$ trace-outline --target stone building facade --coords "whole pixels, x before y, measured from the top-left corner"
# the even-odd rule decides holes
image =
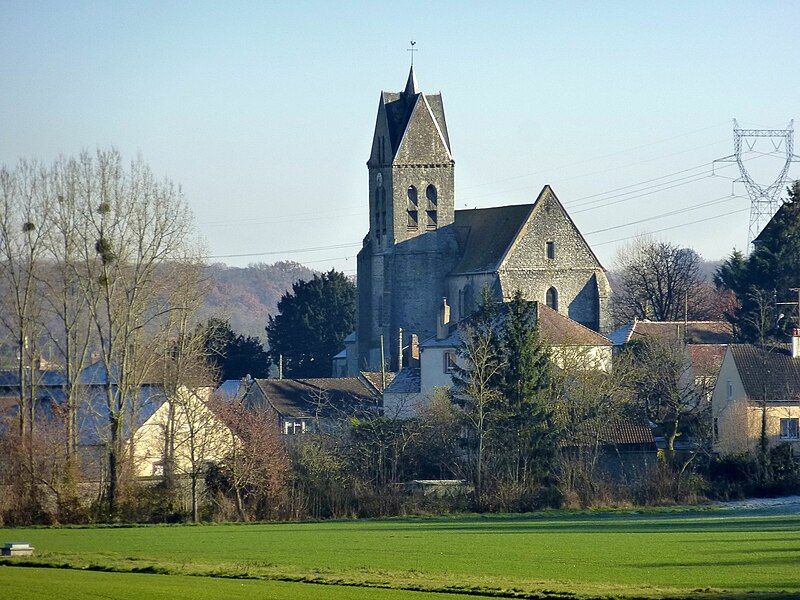
[[[381,338],[387,367],[397,369],[402,351],[413,335],[425,340],[436,332],[437,308],[445,297],[452,308],[455,322],[469,315],[478,306],[483,288],[489,289],[498,300],[509,299],[518,288],[531,300],[538,300],[594,330],[605,331],[609,326],[607,306],[610,290],[605,271],[549,186],[545,186],[533,204],[455,211],[454,164],[441,94],[420,93],[412,66],[404,91],[381,93],[368,168],[370,228],[357,259],[358,304],[357,330],[345,347],[348,373],[380,368]]]

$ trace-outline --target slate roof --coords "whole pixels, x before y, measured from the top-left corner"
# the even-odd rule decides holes
[[[399,394],[420,393],[421,389],[420,368],[415,368],[406,367],[397,373],[393,380],[387,387],[384,393],[389,394]]]
[[[262,395],[281,416],[308,418],[315,416],[320,407],[325,414],[332,410],[354,410],[365,409],[377,405],[377,393],[366,383],[356,378],[316,378],[312,379],[255,379],[255,384]]]
[[[241,379],[231,379],[225,381],[217,388],[216,392],[234,399],[240,398],[245,390],[246,386],[245,382]]]
[[[461,256],[451,274],[457,274],[496,271],[507,251],[533,210],[534,204],[522,204],[487,208],[455,210],[455,230]]]
[[[54,387],[60,387],[66,383],[66,379],[62,372],[53,370],[35,370],[33,377],[34,381],[37,386]],[[17,369],[0,370],[0,388],[17,388],[19,385],[19,375]]]
[[[725,321],[676,321],[654,321],[636,319],[608,335],[615,346],[623,345],[638,338],[652,336],[667,341],[685,338],[688,344],[729,344],[734,342],[734,338],[731,325]]]
[[[760,402],[765,399],[769,402],[800,402],[800,359],[794,359],[788,350],[783,348],[766,349],[747,344],[732,344],[728,346],[747,395],[751,401]]]
[[[420,94],[414,71],[412,66],[409,73],[409,77],[403,92],[382,92],[381,98],[385,108],[393,157],[397,152],[415,106],[423,97],[442,134],[443,139],[449,152],[451,147],[449,139],[441,94]]]

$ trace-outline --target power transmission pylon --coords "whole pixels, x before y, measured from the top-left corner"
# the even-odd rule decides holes
[[[712,166],[719,162],[736,162],[739,168],[740,176],[733,183],[743,183],[750,199],[751,205],[747,247],[749,251],[751,243],[781,206],[781,195],[786,185],[788,172],[792,162],[797,162],[800,158],[792,152],[794,139],[793,120],[791,120],[785,129],[742,129],[735,118],[733,122],[734,146],[734,154],[714,161]],[[784,163],[777,176],[769,185],[758,184],[748,171],[743,156],[745,152],[754,150],[757,141],[762,138],[768,138],[772,145],[772,151],[762,154],[778,154],[784,157]]]

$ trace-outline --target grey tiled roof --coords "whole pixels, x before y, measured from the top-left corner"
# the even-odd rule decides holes
[[[574,439],[565,439],[561,442],[561,446],[568,447],[573,446],[592,445],[598,441],[601,445],[650,447],[655,451],[655,439],[651,428],[647,422],[623,419],[614,419],[600,424],[592,423],[585,425]]]
[[[410,368],[406,367],[399,372],[385,390],[385,393],[390,394],[416,393],[420,393],[421,389],[420,372],[420,368]]]
[[[733,343],[734,339],[731,325],[725,321],[667,321],[654,321],[637,319],[627,324],[609,335],[614,345],[622,345],[631,341],[645,337],[654,337],[665,341],[683,339],[690,344],[726,344]]]
[[[488,208],[460,210],[455,210],[455,228],[461,256],[452,274],[495,271],[533,209],[534,204],[522,204]]]
[[[800,402],[800,359],[792,358],[789,351],[783,348],[773,348],[769,349],[745,344],[733,344],[728,347],[734,360],[746,393],[750,400],[754,402]]]
[[[421,96],[427,101],[432,116],[436,122],[442,134],[443,139],[449,151],[450,144],[441,94],[421,94],[418,90],[414,76],[412,67],[406,89],[402,92],[382,92],[382,99],[386,111],[392,155],[396,155],[414,109]],[[414,85],[410,86],[413,79]]]
[[[376,391],[366,383],[356,378],[316,378],[312,379],[254,379],[256,385],[247,394],[244,400],[246,404],[253,404],[265,400],[282,416],[306,418],[315,416],[317,412],[340,411],[352,412],[376,406],[378,398]]]

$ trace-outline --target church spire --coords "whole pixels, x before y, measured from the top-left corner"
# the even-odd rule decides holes
[[[405,87],[404,94],[409,95],[415,95],[419,93],[419,87],[415,75],[413,64],[412,63],[409,73],[408,79]]]

